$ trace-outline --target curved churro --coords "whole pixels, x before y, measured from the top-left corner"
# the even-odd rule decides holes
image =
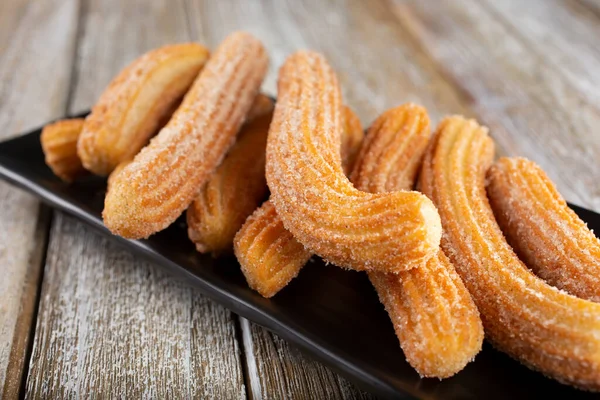
[[[103,93],[87,118],[78,142],[78,153],[86,169],[100,175],[107,175],[121,162],[133,157],[146,144],[149,139],[168,119],[183,96],[190,87],[208,58],[208,50],[199,44],[189,43],[165,46],[147,53],[137,59],[119,73]]]
[[[267,114],[244,125],[240,131],[239,138],[215,172],[209,179],[188,209],[187,213],[188,236],[195,244],[198,251],[202,253],[210,252],[216,255],[231,248],[234,236],[246,219],[260,204],[267,194],[267,189],[264,171],[265,167],[265,151],[268,131],[272,114]]]
[[[370,127],[359,154],[357,162],[352,173],[351,180],[357,189],[367,192],[378,193],[412,189],[430,136],[430,124],[426,110],[418,105],[409,103],[388,110],[379,116]]]
[[[340,90],[336,76],[323,57],[317,53],[302,51],[289,57],[280,71],[278,86],[278,99],[268,138],[266,174],[272,201],[286,228],[305,246],[322,257],[338,265],[359,270],[406,270],[425,263],[437,251],[441,234],[441,224],[435,207],[425,196],[416,192],[398,192],[383,194],[370,194],[356,190],[343,173],[339,148],[342,129]]]
[[[446,378],[460,371],[480,351],[483,339],[483,327],[477,309],[454,267],[440,249],[435,257],[431,257],[424,266],[397,273],[368,272],[369,277],[389,315],[407,360],[421,376],[429,377]],[[371,126],[362,147],[351,178],[357,189],[372,192],[383,192],[401,190],[409,190],[413,187],[430,135],[429,119],[424,108],[413,104],[407,104],[385,111]]]
[[[493,161],[494,145],[485,128],[473,121],[458,117],[449,117],[441,123],[435,139],[424,161],[420,179],[421,188],[438,206],[444,229],[442,248],[455,266],[472,296],[481,314],[487,338],[498,348],[527,365],[562,382],[592,390],[600,390],[600,304],[577,298],[550,286],[536,276],[520,261],[504,238],[491,210],[485,191],[485,173]]]
[[[267,70],[268,61],[265,49],[259,41],[249,34],[239,32],[230,35],[222,42],[199,75],[178,109],[168,123],[152,141],[135,156],[134,160],[118,174],[106,196],[103,216],[105,225],[115,234],[128,238],[144,238],[167,227],[187,208],[234,141],[235,136],[252,104]]]
[[[61,120],[47,125],[43,128],[40,139],[42,148],[45,156],[45,162],[51,169],[56,176],[66,182],[71,182],[79,176],[86,172],[77,154],[77,141],[82,129],[84,123],[84,119],[79,118],[77,119],[71,119]]]
[[[502,158],[493,165],[488,174],[488,196],[497,220],[509,243],[524,262],[539,276],[550,284],[579,297],[594,301],[600,302],[600,240],[589,230],[584,222],[571,210],[543,170],[533,162],[523,158]]]
[[[249,286],[267,298],[272,297],[287,285],[300,271],[311,257],[312,253],[296,240],[290,232],[286,230],[271,201],[267,201],[248,218],[234,238],[234,250]],[[341,154],[344,170],[350,170],[360,148],[363,136],[362,126],[356,114],[348,107],[344,105],[343,109],[344,123],[344,132],[341,145]]]

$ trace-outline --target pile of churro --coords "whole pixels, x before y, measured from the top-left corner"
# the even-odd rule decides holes
[[[289,56],[279,71],[277,102],[259,92],[268,67],[267,52],[259,40],[246,32],[231,33],[212,53],[199,44],[170,45],[151,51],[134,61],[116,76],[85,119],[62,120],[46,126],[40,136],[47,163],[58,177],[69,183],[87,172],[109,177],[102,220],[112,233],[130,239],[143,239],[166,228],[186,211],[188,235],[198,252],[216,255],[234,252],[249,286],[267,299],[284,289],[314,255],[342,268],[366,272],[388,314],[407,360],[422,377],[446,378],[455,374],[476,357],[484,339],[523,364],[561,382],[589,390],[600,390],[600,241],[567,205],[545,173],[534,163],[522,158],[502,158],[494,162],[494,143],[486,128],[460,116],[446,117],[431,134],[431,123],[425,108],[409,103],[384,111],[364,133],[357,115],[343,102],[337,75],[321,54],[303,50]]]

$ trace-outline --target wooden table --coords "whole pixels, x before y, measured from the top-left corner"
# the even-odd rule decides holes
[[[67,113],[88,109],[114,74],[137,55],[163,44],[193,40],[213,46],[232,30],[245,29],[261,38],[270,51],[271,69],[263,89],[274,95],[277,69],[289,52],[309,47],[323,52],[340,74],[346,102],[356,110],[366,125],[386,108],[411,100],[426,105],[434,121],[451,112],[475,117],[490,127],[501,154],[526,155],[542,165],[568,200],[600,212],[600,2],[596,0],[551,1],[546,0],[354,1],[45,0],[41,1],[7,0],[0,3],[0,137],[7,138]],[[158,398],[367,398],[371,397],[325,367],[304,357],[276,336],[229,311],[175,280],[154,266],[133,257],[65,214],[51,211],[29,195],[0,182],[0,397],[63,398],[87,395]]]

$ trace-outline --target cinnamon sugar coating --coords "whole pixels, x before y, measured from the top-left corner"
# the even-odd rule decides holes
[[[86,169],[99,175],[108,175],[118,164],[134,156],[169,118],[191,85],[208,58],[209,52],[205,47],[194,43],[165,46],[151,51],[138,58],[120,72],[111,82],[92,109],[91,113],[86,119],[78,144],[78,153]]]
[[[586,225],[569,207],[554,185],[540,167],[533,162],[523,158],[505,158],[500,159],[493,165],[488,174],[488,196],[497,220],[510,245],[530,269],[550,284],[584,299],[600,302],[600,240],[588,229]]]
[[[287,285],[291,280],[295,278],[313,254],[295,239],[291,233],[286,230],[274,207],[270,201],[266,201],[246,221],[235,236],[234,243],[234,250],[243,272],[250,287],[258,292],[264,297],[272,297]],[[343,109],[344,123],[344,133],[342,138],[341,151],[342,161],[345,171],[349,171],[359,150],[364,135],[360,121],[354,112],[348,107],[344,105]]]
[[[453,266],[439,249],[437,254],[422,266],[398,273],[368,272],[369,277],[389,315],[407,360],[422,377],[448,378],[463,369],[468,362],[472,361],[481,348],[483,337],[483,329],[478,310]],[[357,189],[376,193],[411,189],[415,182],[430,135],[430,124],[426,109],[411,103],[390,109],[377,118],[370,128],[362,147],[351,178]]]
[[[343,128],[341,114],[341,96],[339,84],[333,71],[322,56],[315,52],[301,51],[290,56],[280,70],[278,85],[278,99],[268,138],[266,174],[272,201],[285,226],[300,243],[323,258],[340,266],[360,270],[396,271],[409,269],[423,264],[437,252],[441,235],[441,224],[435,207],[425,196],[416,192],[402,192],[371,194],[356,190],[343,173],[339,147]]]
[[[65,182],[71,182],[79,176],[86,172],[77,154],[77,142],[84,124],[84,119],[78,119],[69,119],[57,121],[47,125],[43,128],[40,139],[45,158],[46,164],[52,169],[53,173]]]
[[[114,234],[133,239],[145,238],[169,226],[191,203],[231,146],[257,94],[268,67],[268,58],[263,45],[250,34],[238,32],[230,35],[221,43],[198,76],[182,103],[168,123],[150,143],[137,154],[133,160],[115,178],[106,196],[103,214],[104,223]]]
[[[441,123],[424,161],[419,186],[437,205],[444,228],[442,247],[462,278],[480,312],[487,339],[495,346],[526,365],[564,383],[591,390],[600,390],[600,304],[578,298],[549,285],[530,271],[520,260],[506,241],[495,219],[485,191],[485,177],[494,157],[494,143],[487,133],[487,129],[470,120],[457,116],[447,118]]]

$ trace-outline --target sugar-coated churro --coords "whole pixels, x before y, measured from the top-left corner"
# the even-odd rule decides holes
[[[144,238],[167,227],[187,208],[208,178],[219,164],[230,147],[256,96],[267,69],[268,59],[263,45],[250,34],[238,32],[230,35],[221,43],[200,73],[178,109],[168,123],[151,142],[136,155],[133,161],[116,176],[106,197],[103,215],[105,225],[115,234],[128,238]]]
[[[186,212],[189,238],[194,242],[198,251],[202,253],[212,253],[216,255],[231,249],[234,236],[246,219],[263,201],[267,193],[267,189],[264,171],[265,167],[265,151],[268,131],[272,114],[267,114],[245,124],[242,128],[237,142],[231,149],[221,164],[203,187]]]
[[[45,158],[46,164],[52,169],[53,173],[65,182],[71,182],[79,176],[86,172],[77,154],[77,142],[84,123],[84,119],[79,118],[77,119],[71,119],[61,120],[47,125],[43,128],[40,139]]]
[[[519,259],[506,241],[495,219],[485,191],[485,177],[494,157],[494,145],[485,128],[473,121],[458,117],[448,117],[441,123],[424,161],[419,186],[438,206],[444,229],[442,248],[457,269],[480,311],[487,339],[498,348],[526,365],[560,381],[590,390],[600,390],[600,304],[578,298],[549,285],[530,271]]]
[[[274,207],[270,201],[266,201],[246,221],[235,236],[234,243],[234,250],[243,272],[250,287],[258,292],[264,297],[272,297],[287,285],[300,271],[311,257],[312,253],[296,240],[290,232],[286,230]],[[360,148],[363,136],[363,131],[360,121],[354,112],[348,107],[344,105],[343,109],[344,125],[344,132],[341,145],[341,154],[344,170],[350,170]]]
[[[594,301],[600,302],[600,240],[588,229],[586,225],[568,206],[553,184],[541,168],[533,162],[523,158],[502,158],[493,165],[488,174],[488,193],[495,216],[509,243],[524,262],[539,276],[552,285],[579,297]]]
[[[151,51],[138,58],[118,74],[103,93],[87,118],[78,142],[78,153],[86,169],[100,175],[107,175],[122,161],[132,158],[164,124],[189,88],[208,58],[209,53],[207,49],[199,44],[188,43],[165,46]]]
[[[460,371],[480,351],[483,339],[483,327],[477,309],[454,267],[441,250],[423,266],[399,273],[369,272],[369,277],[389,315],[407,360],[421,376],[429,377],[446,378]],[[401,190],[409,190],[413,187],[430,135],[429,119],[425,109],[412,103],[387,110],[372,124],[365,139],[352,174],[352,179],[357,189],[376,193]]]
[[[437,252],[441,235],[441,224],[435,207],[425,196],[416,192],[399,192],[380,194],[370,194],[356,190],[343,173],[339,148],[342,129],[340,88],[336,76],[323,57],[315,52],[301,51],[290,56],[280,70],[278,85],[278,99],[268,138],[266,174],[272,201],[286,228],[306,247],[327,260],[340,266],[360,270],[406,270],[423,264]]]

